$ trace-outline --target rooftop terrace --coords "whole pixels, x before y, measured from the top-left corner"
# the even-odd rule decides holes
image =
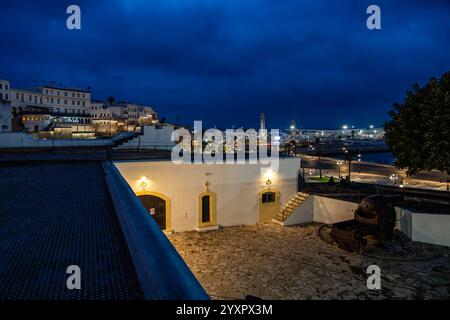
[[[89,163],[61,163],[7,166],[0,166],[0,300],[5,299],[144,299],[143,293],[105,182],[101,164],[97,162]],[[81,269],[81,290],[67,290],[66,285],[67,276],[66,270],[69,265],[78,265]]]

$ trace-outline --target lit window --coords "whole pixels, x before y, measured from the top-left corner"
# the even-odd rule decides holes
[[[275,192],[267,192],[262,195],[262,203],[274,203],[276,200],[276,196]]]

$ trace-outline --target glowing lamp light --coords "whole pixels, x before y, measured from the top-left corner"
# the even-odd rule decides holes
[[[267,179],[272,179],[273,177],[273,171],[270,169],[266,171],[265,176]]]
[[[138,183],[140,187],[141,187],[144,192],[147,186],[148,186],[149,182],[146,176],[142,176],[139,180]]]
[[[272,185],[273,181],[274,174],[272,170],[270,169],[268,169],[264,174],[263,176],[265,181],[265,184],[268,186]]]

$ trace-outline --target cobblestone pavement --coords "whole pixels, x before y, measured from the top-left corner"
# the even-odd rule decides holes
[[[395,240],[383,249],[378,249],[370,253],[372,257],[356,255],[327,244],[317,236],[318,224],[288,227],[283,227],[270,223],[255,225],[223,228],[217,231],[199,233],[194,231],[167,235],[171,241],[211,297],[217,299],[241,299],[248,295],[252,295],[267,299],[448,299],[450,283],[450,248],[408,241],[402,234],[396,234]],[[368,290],[366,285],[367,281],[366,267],[377,264],[381,269],[381,290]]]
[[[143,295],[131,257],[114,210],[104,178],[100,163],[91,162],[8,166],[0,167],[0,299],[101,299],[142,299]],[[66,272],[67,267],[74,264],[81,267],[81,290],[67,290],[66,281],[69,276]]]

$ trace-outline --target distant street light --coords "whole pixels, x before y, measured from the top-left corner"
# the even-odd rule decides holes
[[[392,184],[394,184],[395,185],[399,178],[399,176],[398,175],[394,173],[395,174],[391,174],[389,178],[391,180]]]
[[[361,154],[358,154],[358,164],[359,162],[358,167],[359,177],[361,174],[361,160],[362,162],[361,158]]]
[[[344,163],[344,161],[339,160],[338,162],[337,160],[337,164],[339,169],[338,177],[341,178],[341,167]]]

